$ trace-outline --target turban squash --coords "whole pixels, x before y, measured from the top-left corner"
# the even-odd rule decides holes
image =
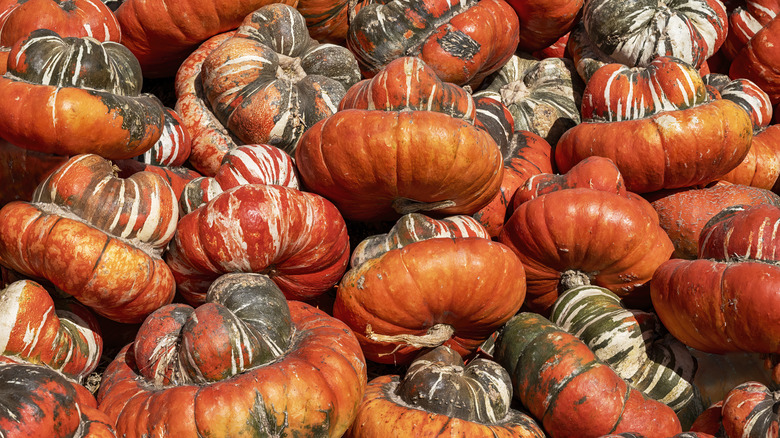
[[[726,395],[724,399],[714,404],[698,418],[691,428],[692,431],[708,432],[718,436],[739,437],[776,437],[780,428],[780,421],[777,416],[778,402],[778,394],[762,383],[755,381],[746,381],[732,388]]]
[[[340,321],[305,303],[287,300],[277,286],[264,275],[247,273],[222,275],[209,290],[205,303],[195,308],[182,304],[165,305],[149,316],[139,330],[135,341],[122,349],[105,371],[98,394],[99,407],[116,425],[117,433],[128,438],[148,436],[163,430],[172,436],[341,436],[353,420],[364,392],[367,378],[365,361],[359,345],[351,331]]]
[[[598,437],[607,433],[638,432],[649,438],[667,438],[682,431],[680,423],[673,410],[661,402],[648,398],[637,390],[632,388],[612,368],[600,361],[583,342],[540,315],[523,311],[507,322],[496,341],[495,360],[509,371],[515,396],[543,426],[546,432],[553,438],[574,437]]]
[[[336,284],[347,267],[349,256],[349,245],[346,225],[340,213],[331,202],[315,194],[277,185],[249,184],[226,190],[204,205],[180,219],[165,258],[174,275],[179,293],[189,302],[195,304],[202,303],[210,284],[222,274],[233,272],[255,272],[270,275],[290,299],[308,299],[317,297]]]
[[[477,86],[485,76],[498,69],[509,59],[517,47],[519,35],[519,25],[517,15],[504,0],[498,0],[450,2],[446,0],[427,0],[415,2],[404,0],[384,0],[365,5],[360,9],[352,20],[347,33],[346,46],[355,54],[364,76],[371,78],[396,58],[410,56],[418,57],[431,67],[442,80],[458,84]]]
[[[431,238],[411,243],[399,249],[393,249],[348,271],[340,281],[332,314],[346,323],[354,332],[360,342],[367,359],[380,363],[409,364],[421,350],[444,344],[464,356],[473,353],[480,344],[517,312],[525,296],[525,273],[521,263],[507,246],[484,238],[465,237],[461,238]]]
[[[698,73],[689,65],[675,58],[659,56],[646,67],[630,69],[622,64],[608,64],[596,71],[585,87],[581,111],[583,122],[565,132],[556,146],[555,159],[559,171],[565,172],[585,157],[596,155],[609,158],[619,167],[629,191],[643,193],[707,183],[734,169],[746,156],[751,144],[753,130],[750,115],[737,104],[727,99],[708,100],[706,87]]]
[[[112,438],[116,436],[110,420],[107,415],[97,408],[96,400],[86,388],[68,379],[52,369],[39,365],[12,363],[5,356],[0,356],[0,385],[3,395],[0,399],[0,429],[7,437],[26,436],[42,436],[54,438],[77,437]]]
[[[126,179],[118,178],[110,162],[96,155],[84,154],[72,157],[40,184],[33,195],[32,202],[11,202],[0,209],[0,259],[3,265],[25,275],[45,279],[103,316],[118,322],[139,322],[160,306],[171,302],[175,291],[174,278],[159,254],[173,236],[178,218],[178,210],[174,192],[161,176],[148,172],[139,172]]]
[[[94,153],[109,159],[132,158],[150,149],[161,135],[164,121],[164,108],[160,100],[150,94],[141,93],[142,77],[138,62],[125,46],[111,41],[102,43],[92,38],[61,37],[54,31],[40,28],[15,44],[9,56],[8,72],[0,78],[0,100],[8,104],[0,106],[0,131],[5,139],[17,146],[35,151],[69,156],[84,153]]]
[[[72,300],[53,300],[46,289],[37,282],[29,280],[18,280],[0,290],[0,353],[7,358],[46,366],[75,381],[79,382],[96,369],[103,349],[103,341],[97,319],[90,311]]]
[[[713,217],[704,225],[699,238],[698,258],[694,260],[672,259],[660,265],[654,274],[651,284],[651,295],[654,307],[665,327],[678,339],[689,346],[705,352],[716,353],[743,351],[772,354],[780,352],[780,318],[776,313],[766,310],[776,308],[780,299],[777,284],[780,278],[777,264],[780,242],[776,237],[776,226],[780,218],[780,208],[770,205],[728,207]]]
[[[332,201],[347,219],[368,222],[395,220],[407,212],[434,212],[441,215],[472,214],[489,203],[499,190],[503,169],[500,151],[490,133],[474,125],[476,113],[472,97],[460,87],[442,82],[425,63],[416,58],[404,57],[394,61],[372,79],[363,81],[352,87],[345,96],[338,112],[314,125],[303,134],[294,155],[304,186]]]
[[[345,436],[349,438],[428,436],[444,436],[542,438],[545,434],[536,422],[526,414],[511,408],[512,389],[508,372],[495,362],[482,358],[473,359],[466,364],[458,353],[446,346],[440,346],[415,358],[402,378],[396,375],[384,375],[370,381],[355,420]]]

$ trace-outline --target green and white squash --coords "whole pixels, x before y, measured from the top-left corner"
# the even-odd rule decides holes
[[[581,122],[580,109],[584,85],[570,60],[562,58],[547,58],[540,61],[530,55],[517,52],[500,70],[486,78],[483,88],[474,94],[474,98],[487,97],[501,102],[508,108],[514,119],[514,130],[530,131],[542,137],[553,146],[565,131]]]
[[[677,413],[683,427],[689,426],[704,409],[698,390],[693,383],[698,364],[687,347],[666,331],[655,314],[643,311],[626,309],[618,296],[607,289],[595,286],[586,285],[572,288],[561,294],[552,309],[550,319],[558,326],[582,340],[598,358],[609,365],[633,387],[647,396],[662,402],[670,407]]]

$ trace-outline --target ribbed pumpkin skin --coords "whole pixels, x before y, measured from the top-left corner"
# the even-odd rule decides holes
[[[206,385],[183,385],[159,387],[142,378],[133,355],[133,344],[124,348],[106,370],[98,395],[99,407],[116,423],[118,431],[128,438],[146,436],[162,429],[171,436],[238,436],[274,435],[338,437],[342,435],[355,417],[367,381],[365,361],[355,338],[345,325],[321,311],[301,302],[289,301],[289,308],[294,328],[289,348],[273,362],[253,368],[229,378]]]
[[[591,350],[579,339],[556,326],[538,314],[524,312],[519,314],[507,322],[496,343],[495,360],[508,370],[513,382],[514,394],[542,424],[546,432],[553,438],[572,437],[598,437],[605,434],[629,431],[640,433],[648,437],[667,438],[681,431],[680,423],[671,408],[657,401],[645,398],[639,391],[632,389],[609,366],[598,360]]]
[[[514,119],[514,130],[530,131],[540,136],[552,145],[556,144],[563,133],[581,122],[580,109],[584,85],[569,60],[561,58],[552,58],[539,61],[526,54],[516,54],[499,70],[487,77],[481,89],[474,94],[475,98],[489,97],[502,102],[507,106]]]
[[[723,401],[721,413],[722,417],[722,426],[727,436],[746,436],[777,437],[780,429],[780,421],[777,416],[778,395],[763,384],[756,382],[745,382],[731,390]]]
[[[758,0],[752,2],[743,4],[739,3],[728,5],[737,7],[730,8],[729,21],[729,31],[721,51],[728,62],[733,60],[749,40],[761,29],[772,21],[780,11],[780,4],[775,0]]]
[[[304,184],[308,189],[331,200],[347,219],[359,221],[395,220],[403,214],[416,211],[424,212],[435,208],[439,215],[472,214],[489,203],[499,190],[503,171],[502,158],[495,142],[488,133],[466,122],[441,113],[425,111],[383,111],[350,109],[341,111],[319,122],[303,134],[296,150],[296,163]]]
[[[78,37],[90,36],[102,42],[109,41],[119,42],[121,37],[119,25],[112,11],[101,0],[77,0],[69,2],[63,2],[52,0],[3,0],[0,4],[0,74],[5,74],[7,66],[7,59],[12,45],[17,41],[25,37],[31,32],[38,29],[48,29],[53,30],[63,36]]]
[[[98,409],[95,399],[86,388],[67,379],[55,371],[39,365],[10,363],[6,357],[0,355],[0,429],[6,437],[21,437],[36,436],[56,438],[81,437],[107,438],[116,436],[109,418]]]
[[[32,201],[35,205],[52,204],[64,209],[97,228],[117,237],[150,246],[159,253],[173,237],[178,219],[178,202],[172,188],[160,175],[150,172],[138,172],[127,178],[119,178],[111,162],[93,154],[82,154],[73,157],[53,172],[38,186],[33,194]]]
[[[210,105],[204,95],[201,74],[203,62],[210,53],[223,42],[231,37],[235,31],[217,34],[205,41],[184,60],[177,71],[175,79],[175,88],[177,99],[174,109],[180,116],[191,138],[191,151],[188,161],[196,170],[205,176],[213,176],[220,165],[224,156],[229,150],[238,146],[236,142],[228,131],[211,111]]]
[[[28,276],[44,278],[103,316],[118,322],[133,323],[142,321],[146,316],[160,306],[171,302],[175,291],[174,279],[170,270],[163,260],[83,222],[47,212],[41,206],[18,201],[7,204],[0,211],[0,257],[3,265]]]
[[[584,3],[582,22],[573,29],[569,42],[581,47],[570,48],[577,64],[585,62],[620,63],[630,67],[645,66],[658,56],[674,56],[698,68],[719,49],[727,35],[728,21],[724,5],[719,0],[705,0],[685,1],[673,0],[661,3],[649,0],[626,2],[618,0],[597,0]]]
[[[271,144],[292,153],[301,134],[314,123],[334,113],[346,90],[361,78],[356,59],[346,48],[331,44],[320,44],[309,36],[303,16],[293,7],[280,3],[274,3],[260,8],[246,17],[233,36],[214,49],[204,60],[202,68],[202,81],[205,95],[215,115],[229,131],[246,144]]]
[[[67,304],[62,302],[55,304],[47,291],[39,284],[30,280],[19,280],[0,290],[0,353],[4,356],[31,363],[44,365],[76,381],[80,381],[96,369],[102,352],[103,342],[97,320],[86,308],[73,303]],[[28,336],[31,331],[36,336]]]
[[[752,207],[741,207],[725,210],[712,218],[703,228],[699,240],[699,260],[671,260],[661,265],[654,275],[651,284],[651,296],[658,315],[672,334],[686,344],[699,350],[714,353],[733,351],[746,351],[764,353],[777,353],[780,349],[780,318],[773,313],[765,311],[778,305],[777,287],[780,282],[780,268],[776,264],[780,247],[780,239],[776,238],[775,226],[780,219],[780,209],[765,204]]]
[[[0,100],[10,103],[0,107],[0,131],[5,139],[20,147],[41,152],[68,155],[83,153],[95,153],[110,159],[132,158],[148,150],[160,137],[164,120],[163,107],[159,100],[151,94],[141,94],[141,73],[137,62],[123,45],[111,41],[102,43],[90,38],[62,38],[53,31],[42,29],[33,32],[15,44],[9,56],[8,72],[0,78]]]
[[[377,335],[392,335],[406,334],[421,336],[436,324],[450,325],[455,333],[443,343],[463,355],[472,352],[519,309],[525,296],[525,276],[522,264],[507,246],[482,238],[435,238],[412,243],[400,249],[394,249],[347,272],[340,282],[333,311],[334,316],[345,322],[355,333],[367,358],[378,363],[409,363],[422,348],[403,341],[373,340],[368,332],[367,325]]]
[[[704,408],[699,395],[692,382],[697,369],[696,361],[684,345],[668,333],[654,313],[630,309],[621,302],[618,296],[606,289],[592,286],[581,286],[564,291],[551,309],[550,321],[582,340],[598,358],[606,363],[633,387],[653,399],[660,401],[673,409],[686,430]]]
[[[237,1],[219,0],[215,1],[193,0],[180,1],[176,0],[126,0],[116,9],[115,14],[122,30],[122,41],[139,60],[145,77],[163,77],[174,76],[181,62],[202,42],[213,36],[236,28],[249,13],[273,2],[266,0],[241,0]],[[295,1],[283,0],[275,3],[295,4]]]
[[[314,298],[332,287],[346,270],[349,257],[349,242],[345,223],[338,210],[329,201],[315,194],[280,186],[249,184],[225,191],[204,206],[181,218],[166,255],[166,260],[174,275],[179,293],[190,303],[202,303],[209,285],[222,274],[232,272],[248,272],[265,273],[273,278],[289,299]]]
[[[191,152],[191,138],[179,115],[172,108],[165,107],[163,130],[159,139],[153,146],[142,155],[135,158],[144,163],[160,166],[165,166],[176,167],[181,166],[185,163]]]
[[[192,180],[185,185],[180,200],[180,207],[182,215],[189,213],[206,203],[225,190],[245,184],[272,184],[298,189],[299,185],[297,170],[291,156],[280,149],[270,145],[259,144],[238,146],[226,153],[214,177],[199,177]]]
[[[773,104],[780,102],[780,77],[778,59],[780,55],[778,51],[780,28],[780,21],[775,17],[761,28],[745,45],[736,55],[729,69],[729,76],[733,78],[743,78],[751,80],[769,95]]]
[[[350,267],[355,268],[369,260],[380,256],[390,250],[400,248],[415,242],[432,238],[448,238],[478,237],[490,239],[488,231],[475,219],[469,216],[461,215],[447,217],[439,220],[417,213],[410,213],[400,218],[387,233],[370,236],[358,243],[352,253],[350,260]]]
[[[558,287],[564,272],[575,271],[585,274],[592,284],[607,288],[637,307],[643,307],[650,303],[643,287],[649,280],[656,268],[670,257],[674,247],[650,209],[641,207],[643,200],[587,188],[577,188],[554,191],[522,204],[516,209],[504,227],[498,239],[513,249],[523,263],[526,271],[528,290],[526,305],[530,310],[541,313],[548,312],[558,296]]]
[[[657,198],[650,202],[658,214],[661,227],[665,230],[674,245],[673,258],[693,259],[697,257],[699,237],[701,230],[708,221],[724,208],[742,204],[746,205],[765,204],[780,206],[780,198],[775,194],[767,190],[741,185],[726,183],[722,183],[700,189],[687,189],[680,191],[658,194]]]
[[[365,77],[372,77],[392,60],[404,56],[418,56],[434,69],[442,80],[460,85],[471,84],[476,87],[487,74],[496,70],[507,61],[518,45],[518,16],[504,0],[475,1],[471,0],[454,4],[441,0],[428,0],[421,2],[412,2],[408,0],[383,0],[362,7],[350,24],[347,36],[346,45],[356,56]],[[393,23],[385,27],[384,22]]]
[[[735,168],[748,153],[752,138],[752,125],[749,115],[735,103],[723,99],[703,103],[684,109],[655,108],[651,113],[648,108],[632,106],[633,82],[619,97],[623,105],[614,104],[605,98],[612,95],[612,88],[605,86],[611,82],[592,79],[586,87],[583,101],[588,102],[588,94],[605,100],[606,108],[595,104],[593,113],[583,105],[583,122],[565,132],[556,146],[555,161],[560,172],[565,172],[578,162],[589,156],[601,156],[609,158],[618,166],[625,180],[627,190],[638,193],[646,193],[663,189],[685,187],[712,181]],[[595,73],[594,78],[602,72],[607,76],[613,76],[612,68]],[[703,86],[694,96],[705,97]],[[616,108],[624,108],[627,114],[615,113]],[[685,74],[687,78],[698,78],[698,75]],[[597,118],[587,119],[585,114],[592,114]]]
[[[460,356],[448,347],[440,346],[414,360],[402,380],[398,375],[386,375],[375,378],[369,383],[355,421],[346,434],[347,438],[430,436],[499,437],[542,438],[545,434],[532,418],[508,407],[512,397],[511,381],[505,369],[494,362],[484,359],[475,359],[465,366]]]

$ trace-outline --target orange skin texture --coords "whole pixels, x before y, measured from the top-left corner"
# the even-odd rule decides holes
[[[734,78],[742,78],[749,79],[768,94],[773,105],[780,103],[780,54],[780,19],[775,18],[763,26],[741,49],[733,60],[729,69],[729,77]]]
[[[222,159],[227,152],[238,146],[231,137],[227,130],[212,112],[202,90],[201,71],[203,63],[208,55],[224,41],[230,38],[236,31],[231,31],[213,36],[204,42],[183,61],[175,76],[175,88],[177,99],[175,106],[175,110],[179,115],[184,126],[190,135],[191,143],[191,151],[187,161],[204,176],[214,176],[221,163]]]
[[[464,356],[471,353],[520,308],[525,297],[525,276],[523,267],[516,256],[505,245],[482,238],[425,239],[387,252],[380,257],[369,260],[345,274],[339,285],[333,311],[334,316],[345,322],[355,333],[362,346],[367,359],[381,363],[410,363],[421,348],[401,341],[389,342],[371,340],[367,335],[368,324],[375,334],[390,335],[408,334],[422,336],[435,324],[451,325],[455,333],[443,343]]]
[[[30,280],[20,280],[0,291],[0,296],[10,297],[12,292],[11,286],[20,288],[19,295],[13,295],[18,306],[18,310],[7,332],[8,339],[4,350],[0,354],[31,363],[45,365],[75,380],[83,378],[96,369],[102,351],[103,343],[98,323],[93,314],[84,307],[71,302],[68,306],[61,303],[56,307],[48,291],[39,284]],[[70,330],[62,321],[66,319],[71,322],[70,326],[79,325],[80,330]],[[29,329],[35,329],[37,334],[33,340],[27,339]],[[56,314],[57,310],[64,310],[73,314]],[[3,319],[11,316],[6,314]]]
[[[754,134],[751,147],[747,155],[738,166],[719,179],[725,181],[770,190],[774,187],[780,175],[780,125],[771,125],[759,133]]]
[[[123,3],[115,12],[122,31],[122,43],[128,47],[138,59],[146,77],[171,77],[176,75],[178,66],[200,43],[217,34],[237,28],[246,15],[272,2],[268,0],[244,0],[234,1],[222,0],[212,1],[190,0],[185,1],[169,0],[130,0]],[[284,0],[280,2],[293,6],[297,5],[297,0]]]
[[[149,314],[161,306],[172,301],[175,290],[174,278],[170,270],[163,260],[80,221],[45,212],[33,204],[17,201],[5,205],[0,211],[0,262],[5,266],[26,275],[46,279],[96,312],[114,321],[129,323],[140,322]]]
[[[106,370],[98,395],[99,408],[116,422],[117,431],[127,438],[147,436],[153,431],[164,431],[170,436],[256,436],[258,429],[252,429],[251,424],[257,424],[257,398],[261,396],[266,408],[258,413],[264,417],[269,412],[278,426],[287,421],[284,432],[292,436],[313,436],[319,425],[330,423],[327,437],[340,437],[354,419],[366,386],[367,379],[365,361],[358,342],[344,324],[321,311],[301,302],[289,301],[292,319],[296,328],[291,347],[276,360],[231,377],[205,386],[191,385],[156,388],[141,378],[133,360],[132,344],[124,348]]]
[[[579,271],[589,276],[590,283],[604,287],[638,307],[648,306],[649,302],[645,286],[657,267],[672,255],[673,245],[650,209],[640,207],[644,200],[587,188],[573,188],[551,192],[520,205],[507,222],[497,240],[510,246],[520,258],[526,270],[528,290],[526,305],[532,311],[544,314],[548,312],[558,296],[558,288],[562,273],[569,270]]]
[[[513,421],[511,416],[499,420],[494,424],[483,424],[431,412],[405,404],[394,393],[400,382],[399,376],[384,375],[376,378],[369,382],[355,421],[345,435],[345,438],[377,437],[400,438],[414,436],[451,437],[540,438],[545,436],[543,431],[533,422]]]
[[[74,155],[82,153],[94,153],[109,159],[133,158],[149,150],[161,136],[164,119],[163,107],[157,99],[147,95],[128,97],[73,87],[58,87],[24,82],[0,76],[0,101],[5,102],[0,108],[0,131],[7,140],[20,147],[39,152],[62,155]],[[142,111],[143,115],[132,116],[133,120],[143,122],[143,133],[134,138],[131,131],[122,126],[130,111]],[[127,110],[112,106],[118,102],[134,105]]]
[[[464,121],[441,113],[425,111],[406,111],[394,112],[351,109],[341,111],[317,123],[303,134],[296,150],[296,163],[305,186],[310,190],[331,200],[347,219],[367,222],[397,219],[402,215],[393,208],[393,202],[404,198],[424,203],[452,201],[454,205],[435,210],[436,215],[472,214],[489,203],[499,190],[503,174],[503,160],[495,141],[484,131]]]
[[[662,112],[647,118],[614,122],[584,122],[566,131],[558,142],[555,152],[555,160],[560,172],[566,172],[584,158],[595,155],[610,158],[620,170],[625,181],[627,190],[637,193],[646,193],[663,189],[685,187],[709,182],[727,173],[737,166],[748,153],[752,138],[752,123],[747,112],[731,101],[716,100],[711,102],[683,110]]]
[[[721,413],[722,417],[721,422],[726,435],[730,437],[749,436],[777,437],[780,427],[777,415],[772,413],[777,402],[777,394],[760,382],[745,382],[732,389],[726,396],[723,401]],[[769,424],[763,425],[761,419],[754,424],[757,417],[770,420]]]
[[[583,5],[583,0],[533,0],[529,1],[511,0],[508,2],[518,15],[520,25],[518,50],[527,51],[533,51],[543,49],[555,43],[570,31],[577,22],[578,14]],[[562,49],[554,56],[563,57]],[[565,46],[565,42],[560,46]]]
[[[655,310],[666,328],[678,339],[689,346],[710,353],[723,353],[731,351],[746,351],[764,353],[775,353],[780,351],[780,316],[774,311],[780,303],[777,291],[780,286],[780,267],[765,263],[749,261],[731,263],[704,259],[691,260],[673,259],[661,265],[656,271],[651,282],[651,296]]]
[[[673,258],[693,259],[697,257],[699,236],[702,229],[708,220],[724,208],[736,205],[754,205],[764,203],[772,205],[780,205],[780,198],[771,192],[763,189],[726,183],[720,183],[711,187],[699,189],[693,188],[675,192],[656,194],[657,199],[651,201],[651,205],[657,211],[661,226],[667,233],[674,245]]]

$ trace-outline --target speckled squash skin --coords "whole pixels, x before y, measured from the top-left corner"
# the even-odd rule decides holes
[[[38,29],[15,43],[9,56],[8,72],[0,78],[0,100],[10,103],[0,107],[0,131],[5,139],[20,147],[40,152],[69,156],[81,153],[94,153],[110,159],[130,158],[146,152],[158,140],[162,132],[165,111],[159,99],[150,94],[141,93],[142,77],[138,62],[125,46],[111,41],[102,43],[92,38],[62,37],[52,30]]]
[[[295,301],[288,301],[270,279],[258,281],[259,274],[239,273],[221,277],[209,291],[207,302],[195,309],[179,303],[161,308],[145,321],[135,342],[125,347],[105,371],[98,396],[99,406],[115,423],[118,432],[127,438],[148,436],[159,429],[176,436],[233,436],[256,435],[340,437],[353,421],[365,389],[367,379],[365,361],[356,338],[342,322],[309,305]],[[161,349],[170,353],[162,356],[153,353]]]

